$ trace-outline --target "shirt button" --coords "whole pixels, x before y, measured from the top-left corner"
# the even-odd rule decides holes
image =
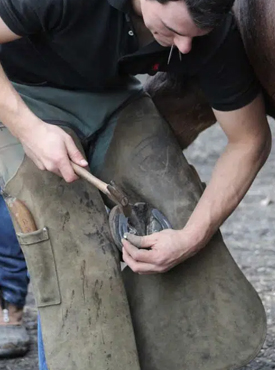
[[[129,37],[130,36],[134,36],[134,32],[131,30],[129,31],[128,32]]]

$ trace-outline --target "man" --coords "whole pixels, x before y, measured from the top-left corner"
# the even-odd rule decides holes
[[[1,296],[0,319],[0,358],[15,356],[21,356],[25,355],[29,347],[30,340],[23,322],[23,310],[27,294],[29,280],[28,278],[26,265],[23,254],[17,240],[4,200],[1,195],[0,200],[0,217],[1,221],[0,228],[0,278]]]
[[[70,161],[84,167],[89,164],[93,173],[108,181],[113,177],[127,192],[133,202],[143,199],[164,211],[176,230],[167,230],[140,238],[130,235],[123,242],[123,259],[133,271],[143,275],[166,272],[201,250],[239,203],[266,159],[270,149],[270,134],[258,85],[247,61],[237,29],[229,12],[234,0],[215,0],[161,1],[151,0],[67,1],[0,0],[0,21],[1,62],[11,83],[1,70],[0,119],[6,127],[0,138],[2,149],[0,167],[6,193],[25,202],[35,218],[38,230],[30,234],[18,233],[19,239],[27,259],[41,316],[44,340],[50,369],[58,369],[139,368],[128,308],[111,246],[104,208],[97,192],[81,181],[66,186],[55,174],[70,183],[77,179]],[[169,71],[182,77],[197,76],[220,124],[228,138],[228,144],[214,169],[212,178],[195,208],[200,192],[198,184],[190,187],[193,177],[168,129],[132,74]],[[142,370],[166,366],[159,356],[147,358],[140,355],[140,361],[145,361]],[[147,337],[143,342],[150,347]],[[94,281],[94,290],[88,289]],[[24,153],[36,164],[25,158]],[[86,327],[90,334],[83,334]],[[193,362],[189,369],[197,367]],[[93,351],[87,353],[89,345]]]

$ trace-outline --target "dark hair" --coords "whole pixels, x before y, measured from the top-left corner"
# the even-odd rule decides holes
[[[213,28],[222,22],[227,13],[230,11],[233,6],[235,0],[156,0],[160,3],[164,4],[170,1],[184,1],[186,4],[189,12],[193,20],[197,27],[204,29]]]

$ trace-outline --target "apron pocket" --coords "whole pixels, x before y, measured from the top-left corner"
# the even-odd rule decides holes
[[[34,232],[28,233],[17,233],[17,237],[23,251],[27,264],[28,269],[31,277],[31,281],[33,288],[37,306],[42,307],[61,304],[61,298],[55,262],[53,251],[47,227],[45,227]]]

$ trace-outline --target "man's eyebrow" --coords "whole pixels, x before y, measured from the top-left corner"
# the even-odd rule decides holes
[[[187,36],[177,31],[170,27],[162,21],[163,25],[169,30],[174,33],[181,36]]]

